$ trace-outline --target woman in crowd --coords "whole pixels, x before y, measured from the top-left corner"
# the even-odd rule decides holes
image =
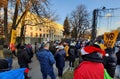
[[[58,76],[61,77],[62,77],[63,71],[63,69],[65,65],[65,58],[66,54],[63,46],[61,45],[62,46],[57,46],[57,50],[55,54],[56,66],[58,69]]]

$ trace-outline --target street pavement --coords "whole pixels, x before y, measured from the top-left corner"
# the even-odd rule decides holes
[[[42,79],[42,74],[40,70],[40,66],[39,62],[35,56],[32,58],[32,63],[29,64],[30,68],[32,68],[29,73],[29,76],[33,78],[30,79]],[[17,58],[14,58],[13,61],[13,69],[19,68],[18,61],[17,63]],[[55,75],[57,78],[58,79],[57,75],[58,77],[57,73],[58,75],[58,72],[56,66],[54,64],[53,68],[54,66],[54,71]],[[67,61],[65,62],[64,73],[68,68],[68,62]],[[51,79],[48,75],[48,78],[46,79]]]

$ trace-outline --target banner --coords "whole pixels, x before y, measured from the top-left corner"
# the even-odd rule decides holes
[[[12,29],[11,41],[12,44],[15,44],[16,40],[16,30]]]
[[[117,30],[110,32],[105,32],[104,35],[104,46],[108,48],[111,47],[109,48],[113,48],[117,38],[119,31]]]
[[[25,79],[24,72],[26,68],[21,68],[17,69],[4,72],[0,72],[0,79]]]

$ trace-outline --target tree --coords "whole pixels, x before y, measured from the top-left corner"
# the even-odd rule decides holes
[[[76,27],[74,27],[71,32],[71,37],[76,38],[77,38],[77,34]]]
[[[79,5],[75,10],[71,12],[70,20],[71,28],[75,31],[71,31],[75,33],[72,33],[72,35],[76,40],[79,36],[80,38],[82,34],[83,35],[88,28],[89,30],[89,20],[88,22],[89,17],[87,16],[89,16],[85,6],[83,5]],[[74,35],[73,36],[73,34],[74,34]]]
[[[69,35],[70,33],[70,25],[68,19],[68,17],[66,17],[66,19],[64,21],[64,26],[63,24],[64,28],[63,35],[64,35],[66,39]]]
[[[51,9],[50,11],[48,4],[49,6],[49,1],[47,0],[0,0],[0,4],[1,3],[4,5],[0,7],[3,7],[4,13],[4,33],[6,40],[5,40],[7,44],[9,44],[11,36],[12,29],[16,29],[21,21],[24,21],[24,19],[26,15],[27,12],[29,11],[33,13],[38,15],[39,19],[41,20],[41,18],[46,18],[51,19],[51,16],[54,16],[51,14],[55,14],[51,12]],[[9,30],[8,27],[8,23],[11,22],[12,26],[11,24],[10,32],[7,30]],[[23,28],[26,24],[23,23],[21,28]],[[46,21],[44,21],[44,20],[40,22],[39,20],[40,23],[37,24],[40,24]],[[21,32],[23,31],[25,30],[21,30]],[[3,1],[5,2],[2,2]]]
[[[1,0],[0,3],[0,7],[4,7],[5,3],[6,3],[5,0]]]

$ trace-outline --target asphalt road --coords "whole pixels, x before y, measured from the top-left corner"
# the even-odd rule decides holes
[[[42,74],[40,70],[40,66],[39,62],[36,58],[35,55],[32,59],[32,63],[29,64],[30,68],[32,68],[29,73],[29,76],[33,78],[30,79],[42,79]],[[14,58],[13,61],[13,69],[19,68],[18,61],[17,63],[17,58]],[[58,79],[57,75],[58,73],[56,66],[54,64],[54,72],[57,78]],[[64,73],[68,68],[68,62],[65,62]],[[51,79],[48,75],[48,78],[46,79]]]

